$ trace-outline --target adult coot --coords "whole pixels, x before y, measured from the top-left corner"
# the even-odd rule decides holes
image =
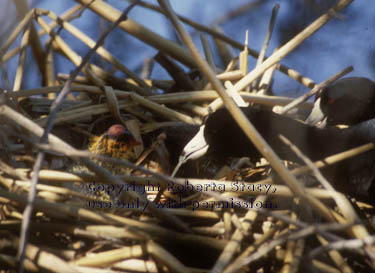
[[[305,122],[313,125],[322,120],[322,128],[326,125],[331,126],[341,124],[352,125],[375,117],[375,86],[374,82],[366,78],[360,77],[348,77],[337,81],[331,85],[323,89],[315,103],[312,112]]]
[[[276,114],[269,110],[247,107],[241,109],[263,137],[282,159],[301,163],[300,159],[280,140],[279,135],[283,135],[291,141],[306,155],[313,161],[368,143],[375,141],[375,118],[350,127],[346,129],[333,128],[319,128],[301,123],[293,119]],[[258,161],[261,155],[239,127],[227,110],[223,108],[208,116],[204,126],[204,137],[206,144],[201,145],[208,153],[218,157],[239,157],[246,156]],[[323,169],[323,173],[338,189],[356,196],[363,196],[373,198],[368,192],[375,178],[375,151],[369,151],[353,158],[348,159]],[[189,151],[194,155],[200,153]],[[195,149],[200,149],[197,145]]]

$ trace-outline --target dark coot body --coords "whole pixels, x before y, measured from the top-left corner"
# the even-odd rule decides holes
[[[375,118],[375,83],[367,78],[359,77],[350,77],[348,78],[344,78],[325,88],[320,95],[320,100],[317,100],[313,110],[306,121],[309,124],[314,124],[322,119],[326,119],[325,125],[332,126],[340,124],[353,125],[369,119]]]
[[[175,166],[182,151],[185,146],[195,135],[199,131],[199,126],[195,125],[183,124],[185,125],[177,126],[166,127],[163,131],[166,135],[165,143],[170,155],[170,161],[173,166]]]
[[[322,129],[303,124],[295,120],[279,115],[267,110],[251,108],[250,107],[241,109],[259,132],[279,156],[283,159],[301,163],[301,160],[280,140],[279,135],[283,135],[291,141],[306,155],[313,161],[368,143],[375,141],[375,120],[370,120],[351,127],[347,129],[329,128]],[[232,156],[235,157],[248,156],[255,160],[260,159],[260,154],[239,127],[226,109],[221,109],[210,115],[206,121],[205,136],[206,140],[209,145],[208,154],[213,154],[220,157]],[[375,151],[370,151],[356,157],[348,159],[342,162],[326,168],[323,171],[327,178],[339,189],[357,196],[366,196],[372,198],[368,191],[374,179],[375,173]]]
[[[320,129],[315,127],[306,125],[293,119],[276,114],[269,110],[252,108],[241,108],[244,113],[260,133],[281,158],[283,159],[301,163],[301,160],[291,151],[289,147],[282,142],[279,137],[280,134],[284,136],[290,140],[313,160],[317,160],[329,155],[348,149],[349,140],[346,134],[342,134],[343,130],[335,128]],[[232,156],[236,157],[249,156],[255,160],[259,160],[260,154],[242,131],[226,109],[221,109],[210,115],[206,121],[205,138],[210,146],[208,153],[214,152],[223,156]],[[335,137],[338,141],[333,146],[331,142]]]

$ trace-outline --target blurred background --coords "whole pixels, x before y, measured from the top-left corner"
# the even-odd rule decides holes
[[[332,20],[289,55],[281,62],[319,83],[346,67],[353,64],[354,70],[347,76],[362,76],[375,80],[375,5],[366,0],[356,0],[336,18]],[[274,49],[281,46],[338,1],[334,0],[254,0],[250,1],[236,0],[212,0],[208,1],[194,0],[169,0],[177,13],[205,25],[217,25],[231,38],[243,43],[245,38],[245,31],[249,30],[249,48],[259,51],[264,41],[272,9],[277,2],[281,5],[276,21],[276,26],[267,53],[268,57]],[[120,30],[115,30],[110,34],[105,43],[105,47],[126,66],[139,74],[145,59],[155,57],[156,50]],[[169,21],[165,19],[163,15],[137,5],[129,14],[132,19],[155,32],[169,39],[179,40]],[[87,8],[80,17],[71,22],[96,41],[102,30],[106,28],[108,24]],[[17,14],[12,0],[1,0],[3,4],[0,14],[0,45],[4,42],[17,24]],[[306,92],[306,88],[277,71],[273,83],[273,90],[276,94],[294,97]],[[29,6],[51,10],[59,15],[77,3],[72,0],[29,0]],[[41,78],[29,51],[26,72],[26,77],[22,89],[41,87]],[[60,34],[70,45],[82,57],[89,49],[70,34],[63,30]],[[56,72],[69,73],[75,66],[58,54],[55,54]],[[2,69],[7,71],[10,83],[13,83],[18,57],[14,57],[4,64]],[[168,75],[156,62],[151,77],[155,79],[169,79]],[[129,2],[124,0],[107,0],[107,2],[121,11],[125,9]],[[111,68],[96,55],[93,62],[107,69]],[[199,35],[194,29],[186,27],[194,36],[197,45],[201,48]],[[256,60],[249,56],[249,70],[255,66]],[[143,1],[151,4],[158,5],[157,1]],[[239,50],[233,48],[233,53],[238,55]],[[4,86],[3,77],[0,81],[0,86]],[[217,58],[217,65],[223,67]],[[15,44],[20,44],[20,37]],[[45,42],[47,35],[41,40]]]

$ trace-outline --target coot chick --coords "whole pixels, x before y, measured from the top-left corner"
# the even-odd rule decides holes
[[[280,140],[279,135],[283,135],[293,143],[306,155],[313,161],[365,144],[375,141],[375,119],[369,120],[345,129],[334,128],[319,128],[301,123],[293,119],[276,114],[269,110],[246,107],[248,108],[241,108],[243,112],[273,149],[279,155],[281,159],[302,163],[300,159],[294,154],[289,147]],[[228,156],[237,157],[247,156],[257,161],[261,156],[255,147],[245,135],[226,109],[219,109],[208,117],[205,123],[204,136],[208,146],[207,154],[213,154],[218,157],[224,157]],[[353,194],[357,197],[362,196],[368,197],[368,191],[375,177],[375,151],[369,151],[353,158],[348,159],[323,169],[323,174],[335,185],[338,190]]]
[[[110,127],[105,133],[99,136],[92,139],[89,148],[90,152],[97,155],[103,155],[121,159],[132,160],[136,159],[136,156],[134,152],[133,147],[141,144],[141,141],[135,138],[132,133],[123,126],[119,124],[115,124]],[[95,159],[94,161],[100,165],[112,171],[116,174],[124,173],[127,174],[129,169],[117,165],[112,162],[104,162]]]
[[[332,126],[340,124],[352,125],[370,119],[375,118],[375,83],[366,78],[360,77],[348,77],[340,80],[325,88],[320,94],[314,105],[314,107],[310,115],[305,122],[308,124],[315,124],[320,121],[322,121],[322,127],[326,126]]]

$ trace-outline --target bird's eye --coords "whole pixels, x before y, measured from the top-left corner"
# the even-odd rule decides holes
[[[215,128],[214,128],[211,130],[212,134],[217,134],[218,130]]]

